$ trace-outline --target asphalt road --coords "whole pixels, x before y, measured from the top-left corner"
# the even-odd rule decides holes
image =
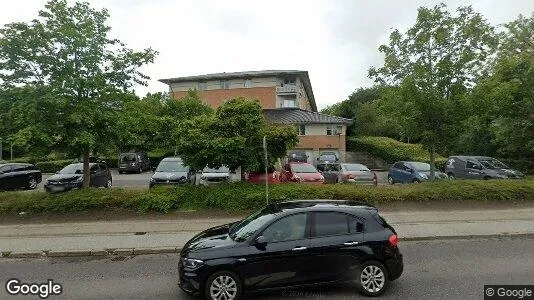
[[[520,238],[404,242],[399,245],[405,257],[405,270],[403,276],[392,283],[382,298],[390,299],[482,299],[484,284],[534,284],[534,239]],[[148,256],[128,257],[123,260],[114,260],[107,258],[77,258],[0,260],[0,299],[33,299],[26,296],[9,296],[5,289],[5,282],[10,278],[17,278],[27,283],[44,282],[49,278],[63,285],[64,293],[59,296],[53,296],[47,299],[196,299],[184,294],[176,285],[177,275],[176,264],[178,255],[146,255]],[[252,297],[248,299],[354,299],[363,297],[356,293],[352,285],[344,285],[303,290],[284,291]]]
[[[128,174],[119,174],[116,169],[112,169],[113,187],[130,188],[135,188],[148,189],[148,186],[150,178],[153,174],[153,172],[149,171],[139,174],[134,173]],[[387,172],[377,172],[378,184],[387,184]],[[37,190],[44,190],[43,184],[45,180],[54,174],[43,174],[42,182],[38,186]]]

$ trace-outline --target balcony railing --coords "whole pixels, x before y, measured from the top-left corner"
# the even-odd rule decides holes
[[[281,87],[276,87],[276,91],[279,95],[280,94],[297,93],[297,86],[295,85],[285,85]]]

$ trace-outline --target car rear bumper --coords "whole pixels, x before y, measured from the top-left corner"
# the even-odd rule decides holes
[[[404,267],[403,262],[403,255],[399,253],[393,258],[387,259],[385,262],[386,268],[388,269],[389,273],[389,279],[392,281],[398,278],[402,275]]]
[[[119,166],[118,169],[119,171],[123,171],[127,172],[132,171],[138,171],[140,167],[139,165],[132,166],[130,165],[128,166]]]

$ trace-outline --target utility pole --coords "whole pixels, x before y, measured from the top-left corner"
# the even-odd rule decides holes
[[[11,141],[10,148],[10,161],[14,160],[13,159],[13,141]]]
[[[269,204],[269,200],[268,181],[268,166],[267,145],[266,138],[264,135],[263,139],[263,143],[265,162],[264,161],[265,167],[265,180],[266,198],[266,202],[267,206]]]
[[[0,137],[0,161],[4,160],[3,159],[2,155],[3,151],[2,144],[3,141]]]

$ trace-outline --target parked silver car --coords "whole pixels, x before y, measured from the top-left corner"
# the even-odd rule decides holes
[[[338,182],[352,183],[367,184],[377,185],[377,175],[364,165],[360,164],[346,163],[340,163],[340,171],[338,177]]]
[[[200,181],[199,184],[202,185],[209,185],[218,184],[231,181],[231,173],[228,167],[224,166],[223,166],[219,168],[211,168],[207,167],[203,169],[200,177]]]
[[[524,178],[524,174],[516,170],[510,168],[498,160],[491,157],[481,156],[452,156],[448,158],[445,169],[445,173],[451,178],[482,179],[519,179]]]
[[[151,188],[156,185],[167,185],[190,184],[195,184],[195,179],[196,173],[189,167],[184,165],[182,159],[178,157],[169,157],[162,159],[158,166],[155,170],[154,173],[150,179],[149,186]]]

